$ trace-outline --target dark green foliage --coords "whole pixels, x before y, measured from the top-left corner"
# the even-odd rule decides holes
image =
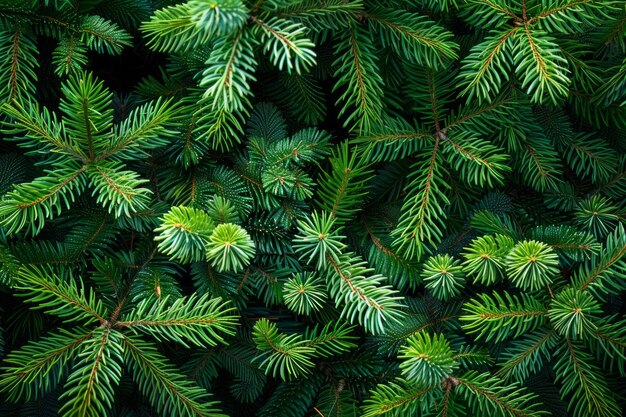
[[[260,0],[0,0],[0,374],[0,415],[13,416],[142,417],[146,416],[337,417],[370,416],[619,417],[626,406],[626,230],[626,6],[617,0]]]

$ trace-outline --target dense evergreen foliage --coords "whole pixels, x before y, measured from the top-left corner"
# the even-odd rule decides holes
[[[626,2],[607,0],[0,0],[0,360],[0,416],[181,416],[340,417],[363,416],[619,417],[624,413],[626,386]]]

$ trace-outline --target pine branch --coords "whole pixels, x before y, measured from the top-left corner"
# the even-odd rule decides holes
[[[367,146],[363,152],[371,161],[390,161],[406,157],[422,150],[424,147],[432,142],[432,133],[419,126],[413,127],[409,123],[402,119],[391,119],[385,119],[385,126],[374,126],[369,132],[365,132],[351,142],[358,145],[363,144]]]
[[[298,0],[294,1],[281,2],[277,11],[278,16],[287,18],[301,22],[316,31],[322,31],[330,29],[336,30],[340,30],[346,27],[350,21],[354,20],[357,13],[363,9],[363,0],[331,0],[321,3],[316,0]]]
[[[541,5],[535,16],[528,20],[528,25],[538,24],[542,26],[563,32],[573,32],[580,31],[581,23],[588,25],[592,25],[600,21],[600,19],[608,17],[603,9],[607,10],[613,7],[609,2],[595,2],[591,0],[560,0]]]
[[[157,350],[155,346],[136,337],[124,337],[123,342],[125,360],[129,362],[130,371],[134,381],[138,384],[140,390],[149,400],[158,413],[166,415],[186,415],[202,417],[226,417],[215,408],[216,402],[211,400],[206,391],[194,384],[178,372],[174,366]]]
[[[86,46],[75,36],[70,36],[69,38],[60,40],[58,45],[53,52],[53,63],[55,66],[55,74],[60,76],[69,75],[73,75],[84,69],[86,67],[88,59]]]
[[[536,291],[550,284],[559,272],[558,267],[558,257],[550,247],[540,242],[530,240],[519,242],[512,248],[506,259],[507,273],[509,278],[515,286],[525,290]]]
[[[518,163],[524,179],[526,183],[536,190],[541,191],[549,189],[555,189],[560,180],[561,170],[560,163],[557,154],[551,146],[546,142],[542,140],[529,138],[530,140],[524,143],[521,150],[522,154]]]
[[[624,289],[623,279],[626,272],[626,262],[623,257],[626,255],[626,238],[623,227],[621,225],[609,236],[599,259],[591,260],[582,265],[573,280],[574,287],[582,291],[587,290],[603,298],[606,294],[614,294]]]
[[[458,361],[454,359],[450,345],[443,335],[435,334],[432,338],[426,333],[418,333],[407,339],[407,346],[401,349],[399,359],[404,359],[400,366],[403,376],[410,382],[422,387],[436,387],[458,367]]]
[[[547,95],[553,104],[557,104],[568,92],[567,88],[570,82],[569,73],[566,60],[562,55],[558,46],[544,32],[531,30],[527,24],[523,27],[524,35],[518,35],[524,38],[520,43],[522,55],[516,68],[516,74],[522,79],[522,86],[531,97],[532,102],[544,102]]]
[[[56,333],[51,334],[40,339],[29,343],[20,349],[13,352],[5,358],[2,368],[4,372],[0,382],[1,390],[8,394],[8,398],[14,400],[20,398],[27,400],[39,398],[54,388],[68,372],[67,365],[71,362],[77,351],[84,343],[94,337],[94,331],[83,328],[72,329],[72,331],[61,329]]]
[[[408,258],[420,259],[429,244],[437,244],[443,237],[443,230],[445,215],[444,206],[450,203],[444,192],[447,185],[443,180],[443,169],[441,162],[441,156],[439,152],[440,140],[437,135],[432,148],[422,154],[423,161],[415,163],[411,168],[409,178],[413,177],[412,181],[404,188],[407,192],[402,209],[402,214],[398,224],[392,233],[395,238],[394,247]]]
[[[604,368],[608,368],[610,372],[616,371],[623,377],[626,373],[626,328],[623,320],[617,322],[617,317],[612,316],[605,319],[598,320],[598,325],[591,338],[587,339],[587,344],[595,354],[597,362],[602,364]]]
[[[338,147],[330,159],[332,171],[323,173],[319,183],[318,195],[320,198],[319,207],[329,213],[331,217],[337,219],[337,224],[342,224],[359,211],[358,207],[367,193],[366,183],[370,180],[372,172],[361,154],[355,150],[350,154],[347,141]]]
[[[34,153],[44,153],[41,151],[49,151],[55,154],[62,153],[80,159],[86,159],[87,155],[77,145],[63,135],[63,129],[55,114],[51,113],[45,107],[40,113],[39,104],[29,102],[27,106],[17,101],[10,104],[4,104],[2,107],[3,112],[12,119],[5,123],[4,133],[15,135],[23,133],[24,137],[19,136],[14,139],[19,139],[18,146],[26,148],[35,148]]]
[[[464,87],[463,93],[471,99],[475,97],[479,103],[488,102],[490,97],[499,93],[503,84],[509,81],[509,72],[511,64],[513,51],[516,47],[519,27],[503,31],[493,31],[483,42],[472,47],[469,55],[465,58],[463,67],[459,76],[461,83]]]
[[[78,74],[65,83],[62,88],[64,96],[59,106],[64,115],[64,124],[67,134],[74,137],[84,153],[92,160],[104,150],[111,136],[112,123],[113,119],[110,106],[112,95],[105,87],[103,81],[97,81],[91,73],[84,74]]]
[[[409,414],[414,414],[414,411],[427,409],[428,398],[433,394],[434,388],[430,387],[417,387],[400,378],[387,384],[378,385],[372,392],[369,398],[365,403],[363,417],[370,417],[392,413],[391,416],[398,417]]]
[[[493,284],[501,280],[504,275],[505,263],[505,258],[513,247],[514,243],[513,239],[504,235],[496,234],[495,236],[487,235],[473,240],[466,250],[463,255],[466,259],[463,265],[465,272],[474,278],[474,282],[478,282],[488,285]]]
[[[469,301],[464,307],[464,315],[459,319],[467,324],[462,325],[468,333],[477,333],[476,338],[483,338],[487,341],[501,341],[510,337],[516,338],[527,332],[546,324],[548,311],[538,300],[531,296],[523,293],[518,296],[504,292],[504,298],[499,294],[494,292],[492,297],[486,294],[478,294],[477,298]]]
[[[368,132],[374,127],[382,112],[383,105],[382,100],[383,93],[382,86],[382,79],[379,74],[376,56],[371,44],[367,41],[368,33],[351,23],[349,29],[338,41],[335,51],[336,59],[333,65],[337,68],[334,75],[338,78],[332,91],[340,90],[341,94],[338,101],[345,105],[341,107],[340,116],[347,116],[344,125],[357,128],[361,132]]]
[[[116,163],[103,161],[90,165],[87,174],[94,190],[93,193],[98,195],[96,201],[116,217],[120,217],[122,214],[128,217],[135,212],[147,209],[150,201],[150,196],[152,193],[148,188],[139,188],[149,180],[141,179],[137,173],[131,171],[123,170],[123,165]]]
[[[158,246],[160,251],[168,255],[173,259],[177,259],[184,263],[198,261],[202,259],[204,254],[204,247],[208,242],[211,233],[215,226],[213,221],[207,214],[200,210],[189,207],[179,206],[181,207],[173,207],[162,217],[160,226],[154,230],[159,234],[155,237],[155,241],[159,242]]]
[[[15,277],[16,277],[20,267],[20,263],[19,262],[8,247],[0,243],[0,285],[11,286]]]
[[[253,73],[257,64],[253,54],[257,41],[247,30],[238,30],[228,37],[219,38],[216,42],[207,61],[208,68],[202,73],[200,86],[207,88],[203,96],[212,99],[211,105],[213,110],[223,109],[228,112],[235,111],[242,111],[249,102],[247,97],[250,93],[250,83],[256,79]]]
[[[573,398],[568,407],[574,417],[581,417],[589,414],[606,417],[620,416],[620,409],[615,401],[602,372],[592,361],[592,357],[581,349],[580,345],[567,338],[555,354],[558,358],[555,368],[558,380],[563,383],[561,391],[563,395],[571,394]]]
[[[114,23],[99,16],[84,16],[78,30],[82,35],[81,39],[87,46],[87,47],[100,53],[106,52],[112,55],[120,54],[124,46],[130,46],[132,38],[125,30],[121,29]]]
[[[66,321],[73,321],[78,320],[87,323],[92,323],[96,321],[102,323],[106,322],[104,306],[100,300],[96,300],[94,292],[86,290],[84,284],[80,278],[75,278],[70,274],[69,279],[59,276],[48,266],[40,267],[33,265],[26,265],[19,269],[16,289],[22,290],[22,295],[29,302],[37,305],[32,308],[44,309],[46,313],[58,316]]]
[[[315,348],[307,344],[306,340],[296,334],[286,335],[279,333],[275,324],[271,323],[266,319],[261,319],[254,324],[253,336],[256,346],[265,353],[263,360],[259,366],[266,369],[266,374],[270,374],[275,377],[279,375],[281,379],[285,381],[310,374],[314,365],[311,360],[315,355]],[[256,357],[260,359],[263,357]]]
[[[349,318],[352,323],[356,320],[370,332],[374,334],[384,333],[386,325],[399,321],[402,314],[402,297],[398,296],[396,291],[388,285],[383,285],[386,278],[379,274],[369,275],[373,270],[365,266],[365,262],[352,254],[344,254],[336,260],[330,255],[326,255],[329,266],[326,271],[327,288],[331,297],[335,299],[336,305],[344,304],[341,317]]]
[[[60,410],[61,415],[69,417],[93,417],[100,416],[106,413],[107,409],[113,405],[114,395],[114,389],[121,379],[122,369],[121,363],[123,348],[121,344],[122,336],[118,333],[107,328],[100,328],[94,332],[93,337],[82,344],[82,358],[75,366],[65,385],[66,389],[60,398],[67,401]]]
[[[531,333],[514,342],[511,347],[506,350],[502,357],[500,368],[495,375],[506,380],[514,379],[513,380],[521,383],[532,375],[540,372],[552,358],[552,351],[557,345],[558,340],[552,330],[537,332]]]
[[[354,331],[354,326],[350,326],[345,323],[330,323],[322,327],[316,326],[305,331],[303,336],[306,340],[305,346],[314,347],[316,356],[323,358],[336,356],[344,353],[357,347],[353,342],[358,338],[350,333]]]
[[[313,49],[314,45],[309,39],[305,37],[306,29],[304,25],[275,17],[269,20],[263,21],[253,16],[250,18],[259,27],[263,34],[261,38],[264,43],[264,52],[270,52],[270,61],[281,70],[285,68],[289,74],[293,71],[299,74],[315,64],[315,53]]]
[[[446,61],[457,59],[458,45],[452,41],[452,34],[433,22],[415,14],[398,10],[377,7],[368,11],[366,18],[373,23],[377,29],[383,46],[390,47],[399,55],[409,60],[428,67],[437,68],[444,66]]]
[[[435,299],[446,301],[460,294],[465,284],[464,274],[458,260],[448,255],[438,255],[429,258],[425,263],[421,272],[421,276],[422,280],[425,284],[425,288],[429,290]]]
[[[155,12],[151,17],[149,21],[142,24],[141,29],[149,38],[148,45],[152,48],[158,51],[183,52],[196,48],[208,42],[211,37],[211,32],[198,31],[196,23],[192,18],[192,6],[189,2],[176,5],[169,6]]]
[[[487,373],[479,374],[473,370],[456,379],[458,385],[457,389],[469,404],[470,406],[479,407],[495,416],[518,417],[529,417],[547,415],[544,411],[537,410],[539,404],[537,396],[528,392],[514,384],[506,385],[496,378],[491,376]]]
[[[227,271],[238,272],[248,265],[255,253],[255,246],[248,233],[242,228],[236,224],[225,223],[217,226],[213,231],[209,237],[206,246],[206,255],[212,266],[216,268],[218,272]]]
[[[37,50],[34,40],[29,34],[23,32],[19,26],[10,31],[4,31],[0,35],[0,53],[3,58],[0,62],[0,104],[12,103],[21,99],[31,99],[35,94],[35,83],[37,76],[35,71],[39,64],[36,56]]]
[[[367,257],[369,264],[374,266],[377,272],[389,277],[391,283],[396,287],[401,290],[408,286],[413,287],[419,282],[419,270],[416,262],[412,260],[408,260],[401,256],[392,249],[392,240],[388,235],[383,238],[379,238],[372,229],[368,223],[364,220],[364,226],[371,242],[372,243]]]
[[[454,169],[458,170],[461,177],[467,182],[483,187],[487,186],[491,187],[497,184],[503,184],[504,180],[504,174],[512,169],[508,165],[509,156],[502,149],[471,135],[462,135],[456,135],[448,136],[442,147],[449,152],[448,160]]]
[[[227,35],[241,28],[248,17],[248,9],[241,0],[220,0],[207,4],[207,2],[202,0],[195,0],[188,3],[191,7],[190,11],[192,16],[191,20],[195,23],[197,28],[205,32],[212,38],[219,36]]]
[[[563,225],[552,225],[550,226],[538,226],[530,230],[529,237],[547,244],[558,252],[575,261],[589,259],[598,254],[601,250],[601,246],[591,234],[578,231],[575,227]]]
[[[327,296],[323,288],[322,280],[309,273],[296,274],[285,283],[283,289],[283,296],[286,306],[298,314],[309,315],[313,311],[318,311],[323,308]]]
[[[68,163],[64,166],[57,166],[55,170],[48,171],[46,176],[37,178],[29,183],[25,183],[14,186],[14,190],[6,194],[0,201],[0,224],[7,228],[7,233],[12,234],[24,229],[28,233],[35,235],[39,233],[43,227],[46,220],[61,212],[63,208],[68,209],[70,204],[85,187],[86,179],[83,173],[87,170],[86,166],[81,167],[73,163]]]
[[[164,340],[175,341],[185,346],[192,344],[198,346],[214,346],[225,341],[223,334],[234,335],[234,330],[238,317],[233,314],[234,309],[223,304],[220,298],[209,298],[208,293],[199,297],[194,295],[177,299],[170,304],[164,299],[156,303],[150,299],[146,299],[139,302],[133,311],[123,315],[120,321],[115,323],[115,327],[119,329],[128,328],[136,332],[143,332],[151,335],[158,340]]]
[[[176,133],[169,128],[175,125],[174,120],[178,110],[171,100],[165,100],[157,99],[156,101],[147,103],[131,111],[127,118],[114,128],[113,137],[102,154],[98,155],[98,161],[113,156],[117,159],[128,161],[140,158],[144,158],[149,155],[147,151],[163,147],[169,144],[169,139]]]

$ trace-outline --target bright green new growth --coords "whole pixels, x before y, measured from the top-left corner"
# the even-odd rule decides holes
[[[472,241],[467,252],[463,253],[466,259],[464,263],[465,270],[473,277],[475,282],[479,282],[483,284],[490,285],[500,281],[504,273],[505,263],[505,257],[513,247],[514,243],[513,239],[506,236],[495,234],[497,235],[486,235]]]
[[[403,361],[400,366],[403,376],[410,382],[422,387],[435,386],[441,383],[441,381],[451,374],[458,365],[453,357],[453,353],[448,343],[443,335],[436,335],[431,339],[430,335],[426,334],[419,334],[407,339],[407,345],[402,349],[399,357]]]
[[[463,271],[458,261],[447,255],[443,256],[439,255],[429,259],[425,262],[421,277],[424,283],[426,288],[430,290],[434,298],[445,301],[460,294],[465,282]]]
[[[516,286],[524,290],[528,290],[535,291],[543,287],[552,283],[554,276],[559,273],[557,267],[558,263],[558,258],[551,248],[541,242],[531,241],[525,241],[519,243],[512,248],[506,259],[508,276]]]
[[[324,307],[324,303],[327,296],[323,288],[323,283],[321,279],[316,277],[311,272],[301,273],[297,274],[285,282],[283,290],[285,303],[289,309],[299,314],[310,315],[312,311],[319,311]]]
[[[238,225],[226,223],[218,225],[213,231],[209,237],[206,246],[206,258],[218,272],[225,271],[232,271],[236,272],[242,270],[245,265],[251,260],[255,252],[254,244],[247,232]]]
[[[584,338],[585,335],[592,335],[596,328],[595,321],[592,316],[602,312],[598,303],[590,294],[577,291],[573,289],[567,289],[557,295],[553,302],[549,311],[549,317],[553,325],[556,332],[573,340]]]
[[[169,212],[163,216],[161,226],[155,229],[155,233],[160,233],[154,240],[159,241],[158,247],[167,255],[184,263],[201,260],[203,257],[203,250],[208,241],[215,226],[213,220],[206,214],[200,210],[188,207],[172,207]]]
[[[328,213],[324,212],[320,213],[316,212],[309,218],[305,219],[298,224],[300,233],[296,238],[295,243],[295,251],[301,253],[301,257],[307,260],[307,263],[315,263],[317,268],[323,269],[334,263],[337,263],[342,250],[346,247],[340,240],[346,237],[336,234],[337,230],[332,230],[335,222]]]

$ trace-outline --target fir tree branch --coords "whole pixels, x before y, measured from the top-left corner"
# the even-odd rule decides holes
[[[18,25],[12,30],[4,31],[0,36],[0,52],[2,55],[2,60],[0,60],[0,103],[4,104],[7,103],[11,104],[21,99],[30,99],[34,97],[35,89],[34,89],[37,78],[35,70],[39,66],[36,55],[37,49],[34,40],[28,35]]]
[[[483,410],[488,410],[498,416],[531,417],[535,417],[545,415],[545,412],[536,410],[538,406],[537,396],[529,393],[525,393],[523,389],[519,388],[515,384],[507,385],[502,384],[500,380],[491,376],[487,373],[479,374],[474,371],[471,371],[456,379],[457,388],[460,392],[470,404],[479,404]]]
[[[25,132],[26,138],[21,138],[17,145],[29,148],[42,148],[57,153],[63,153],[83,161],[87,159],[86,154],[77,146],[64,137],[61,124],[57,120],[54,114],[51,114],[45,107],[40,114],[38,104],[29,103],[28,108],[18,101],[8,104],[4,104],[2,107],[3,112],[13,119],[9,122],[5,122],[10,129],[5,130],[6,133],[14,133]]]
[[[55,273],[49,266],[39,267],[32,265],[26,265],[21,267],[18,273],[18,281],[15,287],[22,291],[28,302],[38,304],[33,308],[45,309],[47,313],[56,315],[66,320],[83,320],[88,323],[96,320],[101,323],[107,322],[104,317],[105,311],[101,301],[96,299],[92,291],[87,292],[81,280],[71,277],[67,280]]]
[[[22,398],[28,401],[37,398],[46,393],[54,387],[68,371],[66,367],[75,355],[79,347],[94,336],[94,331],[83,328],[78,328],[71,331],[60,329],[58,333],[53,333],[33,342],[29,343],[20,349],[10,354],[6,357],[2,368],[4,372],[0,382],[1,391],[8,393],[8,399]]]
[[[174,132],[167,128],[176,125],[173,121],[177,113],[177,108],[172,104],[172,100],[164,100],[158,99],[153,102],[147,103],[133,110],[123,122],[115,127],[115,133],[105,150],[96,157],[96,161],[106,159],[113,156],[127,161],[148,155],[146,151],[166,146]]]
[[[562,5],[554,8],[550,8],[542,11],[527,21],[526,25],[532,25],[539,21],[550,17],[553,15],[561,13],[569,10],[570,9],[576,9],[579,5],[589,4],[594,2],[594,0],[566,0]]]
[[[444,135],[436,135],[434,144],[430,151],[424,152],[423,157],[427,157],[426,161],[417,163],[412,166],[414,179],[404,188],[407,192],[402,208],[402,214],[398,224],[392,233],[395,238],[394,246],[409,259],[420,259],[425,251],[428,244],[436,244],[442,239],[442,228],[445,217],[443,205],[450,203],[440,186],[446,186],[441,177],[442,173],[439,151],[440,140]]]
[[[515,27],[502,32],[496,32],[480,44],[473,47],[465,61],[460,77],[464,86],[462,94],[466,94],[471,98],[475,96],[480,103],[488,100],[490,96],[499,92],[502,83],[508,81],[508,74],[505,72],[510,64],[507,63],[508,57],[502,55],[513,52],[506,49],[513,49],[516,36],[520,28]]]
[[[367,399],[363,408],[364,412],[363,417],[371,417],[391,413],[397,417],[408,414],[411,414],[413,410],[419,410],[423,408],[424,403],[423,398],[430,394],[434,391],[434,387],[417,387],[401,379],[398,379],[387,384],[379,384],[371,393],[370,398]]]
[[[334,63],[337,68],[334,75],[338,78],[332,91],[343,90],[339,100],[346,104],[340,111],[340,115],[347,115],[345,126],[354,126],[363,132],[369,132],[382,113],[382,79],[379,74],[376,56],[374,51],[369,43],[360,40],[368,36],[359,26],[355,27],[355,24],[350,24],[347,32],[337,44],[336,51],[337,58]]]
[[[125,328],[150,334],[159,339],[169,340],[178,342],[185,346],[189,343],[199,346],[214,346],[224,341],[223,334],[233,335],[238,316],[233,315],[234,308],[223,305],[221,298],[209,298],[209,293],[198,297],[194,295],[176,300],[171,304],[163,300],[157,303],[150,299],[146,299],[139,302],[133,311],[122,316],[122,320],[115,322],[114,327],[120,329]]]
[[[84,354],[82,359],[77,363],[73,373],[69,374],[65,392],[61,395],[61,399],[68,399],[60,411],[61,415],[69,417],[94,417],[101,416],[112,404],[114,396],[114,389],[121,377],[122,369],[121,365],[122,349],[120,342],[121,336],[108,328],[102,327],[95,331],[94,337],[83,343]]]
[[[158,351],[154,345],[135,337],[124,337],[123,342],[125,347],[124,354],[129,363],[132,376],[139,386],[140,391],[147,396],[150,402],[159,413],[167,415],[186,415],[202,417],[227,417],[214,408],[217,403],[211,400],[205,390],[195,385],[187,378],[175,371],[175,367]]]
[[[589,414],[605,417],[617,417],[621,412],[607,384],[604,376],[600,369],[593,363],[590,354],[580,350],[580,346],[568,338],[557,352],[559,358],[555,366],[558,381],[562,381],[561,391],[563,395],[571,394],[574,398],[567,406],[575,417],[582,417]]]

